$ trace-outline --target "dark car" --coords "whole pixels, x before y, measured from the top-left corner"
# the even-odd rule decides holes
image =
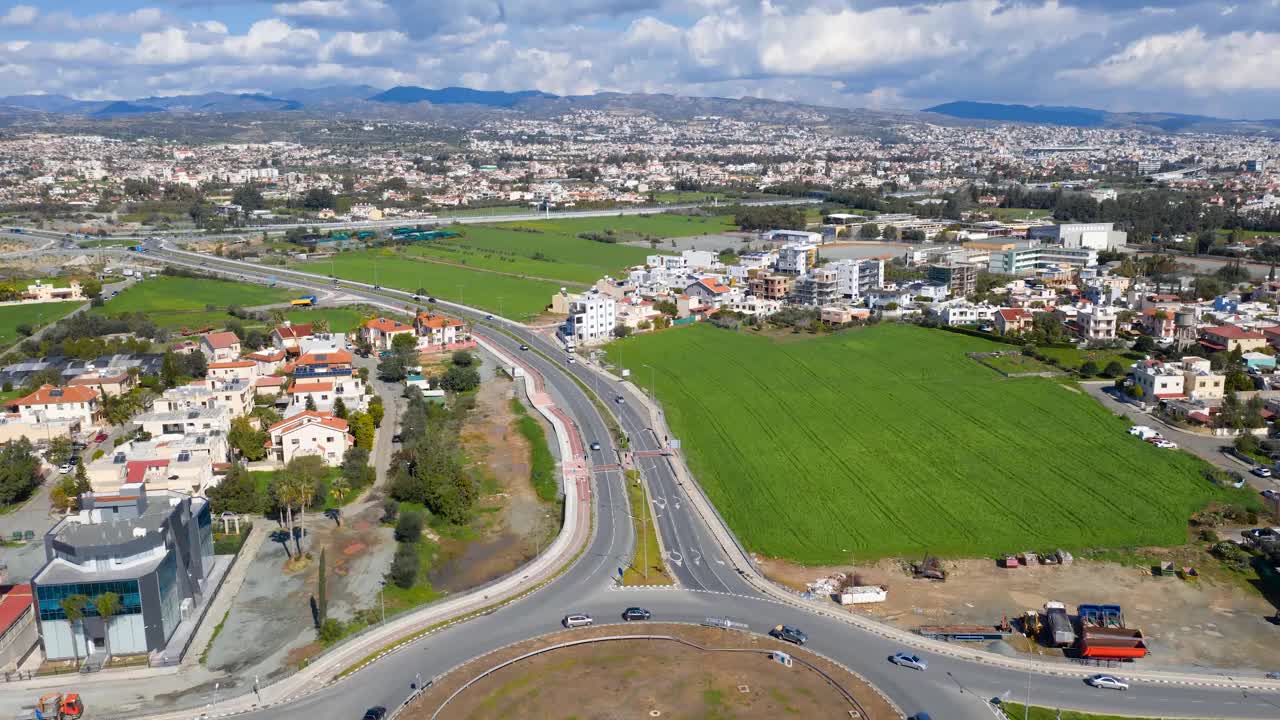
[[[628,607],[622,614],[622,618],[627,621],[649,620],[652,614],[649,610],[638,607]]]
[[[802,631],[797,628],[785,625],[779,625],[771,629],[769,633],[772,637],[799,645],[804,645],[807,641],[807,635]]]
[[[429,303],[436,303],[437,301],[435,297],[428,297],[427,299]]]
[[[387,709],[381,706],[376,706],[368,709],[361,720],[382,720],[386,717]]]
[[[392,443],[402,443],[402,435],[399,433],[397,433],[392,435]]]

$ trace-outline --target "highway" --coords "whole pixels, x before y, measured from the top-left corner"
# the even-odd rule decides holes
[[[909,715],[923,711],[947,720],[991,719],[990,697],[1054,707],[1152,717],[1229,718],[1280,718],[1280,694],[1235,688],[1237,678],[1209,674],[1180,680],[1203,685],[1175,684],[1138,667],[1114,672],[1132,680],[1131,692],[1090,689],[1081,679],[1090,670],[1076,665],[1022,663],[1026,671],[999,656],[928,642],[873,623],[853,624],[829,609],[825,614],[761,589],[760,581],[714,538],[726,531],[711,527],[678,480],[668,459],[660,455],[662,441],[650,428],[649,414],[631,389],[605,380],[582,364],[566,365],[564,353],[550,339],[512,322],[496,319],[488,328],[482,312],[449,303],[439,303],[445,310],[476,322],[476,333],[542,375],[549,393],[581,429],[584,440],[601,442],[601,450],[592,454],[594,531],[586,550],[566,572],[540,590],[495,612],[431,633],[345,679],[313,693],[245,716],[269,718],[359,718],[370,705],[396,706],[406,698],[417,675],[427,680],[479,655],[520,640],[558,630],[560,618],[570,612],[590,612],[599,623],[615,621],[627,605],[650,608],[656,620],[698,622],[708,617],[728,616],[762,632],[781,622],[807,630],[810,649],[843,663],[875,684]],[[655,518],[678,588],[620,588],[614,579],[631,557],[635,542],[619,464],[620,450],[598,408],[570,373],[595,392],[629,438],[630,448],[650,490]],[[330,278],[200,255],[152,242],[148,254],[164,261],[264,282],[271,276],[303,288],[334,289]],[[369,303],[412,311],[410,294],[343,281],[341,291]],[[886,658],[909,642],[930,662],[927,673],[895,667]],[[1267,685],[1256,673],[1247,684]],[[112,715],[105,707],[94,716]]]

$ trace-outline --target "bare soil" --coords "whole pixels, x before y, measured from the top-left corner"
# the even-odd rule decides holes
[[[471,720],[602,720],[618,718],[706,718],[710,720],[747,720],[783,717],[847,717],[856,706],[821,675],[797,661],[788,669],[765,653],[723,651],[727,649],[779,650],[817,666],[853,696],[864,719],[885,720],[898,717],[893,708],[871,687],[839,666],[790,645],[755,635],[689,626],[644,623],[633,632],[676,636],[708,649],[699,649],[667,640],[621,640],[554,650],[500,670],[473,685],[450,703],[444,717]],[[456,690],[481,672],[533,650],[569,640],[620,634],[616,626],[572,630],[546,638],[525,641],[469,663],[437,682],[399,716],[407,720],[425,720]]]
[[[883,603],[852,606],[846,611],[862,613],[911,630],[924,625],[963,624],[995,626],[1006,616],[1010,621],[1050,600],[1064,602],[1072,613],[1080,603],[1109,603],[1122,605],[1127,626],[1142,629],[1152,653],[1144,664],[1165,667],[1249,667],[1272,670],[1280,629],[1267,620],[1277,609],[1257,592],[1226,576],[1185,579],[1152,576],[1151,567],[1078,559],[1066,566],[1038,566],[1004,569],[989,560],[945,561],[949,576],[945,582],[912,579],[899,561],[887,560],[870,567],[806,567],[775,560],[761,561],[761,566],[769,577],[797,591],[807,590],[806,584],[835,572],[856,573],[863,584],[888,586],[888,600]],[[1149,550],[1152,557],[1180,558],[1179,550]],[[1026,642],[1014,644],[1026,652]]]
[[[553,538],[558,529],[559,518],[553,505],[540,501],[530,481],[530,452],[528,442],[515,428],[516,417],[509,406],[516,388],[512,381],[494,374],[482,382],[475,404],[459,435],[465,454],[472,459],[472,467],[492,492],[480,498],[478,515],[471,527],[476,536],[462,539],[444,538],[440,540],[440,560],[428,575],[433,587],[439,591],[454,592],[475,587],[512,571],[530,559]]]

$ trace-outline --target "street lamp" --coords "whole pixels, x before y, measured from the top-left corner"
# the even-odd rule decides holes
[[[650,388],[650,395],[653,401],[656,403],[655,383],[654,376],[655,378],[655,371],[654,367],[648,364],[641,364],[645,367],[649,368],[651,377]]]
[[[381,624],[385,624],[385,592],[386,580],[380,580],[380,597],[381,619]]]

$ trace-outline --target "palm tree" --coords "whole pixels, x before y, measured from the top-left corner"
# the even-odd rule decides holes
[[[332,481],[330,488],[330,494],[335,500],[340,505],[351,489],[349,482],[344,478],[340,476]]]
[[[73,651],[77,667],[80,663],[76,638],[76,626],[83,621],[85,608],[89,602],[89,598],[82,594],[73,594],[67,596],[60,601],[60,606],[63,611],[70,626]],[[88,650],[86,645],[86,655]]]
[[[106,592],[95,597],[93,603],[98,615],[102,618],[104,625],[104,637],[106,645],[106,653],[109,659],[112,654],[109,637],[109,632],[111,620],[121,609],[121,597],[115,592]]]

